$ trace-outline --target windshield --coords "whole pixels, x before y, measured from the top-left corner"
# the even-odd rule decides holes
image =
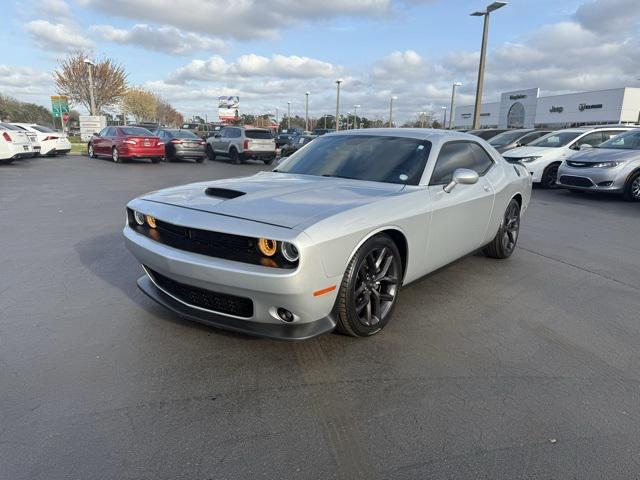
[[[32,125],[32,127],[33,129],[43,133],[56,133],[56,131],[48,127],[44,126],[36,125]]]
[[[200,137],[199,137],[190,131],[186,130],[167,130],[171,137],[175,138],[192,139],[200,139]]]
[[[419,184],[431,147],[431,142],[416,139],[387,136],[336,135],[320,137],[295,153],[277,169],[278,172],[345,178],[360,180],[413,185]]]
[[[124,127],[126,128],[121,128],[121,130],[124,135],[137,136],[153,136],[153,134],[148,130],[144,128],[138,127]]]
[[[512,143],[528,133],[529,132],[523,132],[519,131],[517,132],[513,131],[511,132],[504,132],[488,140],[488,143],[495,147],[499,147],[511,144]]]
[[[270,131],[264,130],[245,130],[245,135],[247,138],[254,139],[272,139],[273,137]]]
[[[585,132],[564,132],[560,131],[558,132],[553,132],[542,137],[541,138],[530,143],[528,146],[555,148],[562,147],[568,144],[576,138]]]
[[[612,149],[637,150],[640,150],[640,130],[632,130],[614,137],[610,139],[599,145],[599,148]]]

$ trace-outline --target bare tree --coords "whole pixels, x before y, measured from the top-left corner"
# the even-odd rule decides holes
[[[78,51],[69,55],[54,72],[54,80],[59,94],[67,96],[72,104],[85,106],[90,112],[91,101],[88,66],[85,62],[89,57],[85,51]],[[92,73],[94,90],[95,105],[97,113],[106,107],[114,106],[120,103],[127,90],[127,74],[124,67],[107,58],[94,62]]]
[[[141,87],[135,87],[129,89],[126,93],[123,101],[124,107],[128,113],[134,116],[136,122],[149,121],[157,121],[157,108],[158,100],[155,94]]]

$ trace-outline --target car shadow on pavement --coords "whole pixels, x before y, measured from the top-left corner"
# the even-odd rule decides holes
[[[138,262],[127,250],[121,232],[114,232],[93,237],[74,244],[74,248],[78,255],[81,263],[93,274],[110,285],[116,288],[146,313],[154,318],[219,335],[255,340],[261,340],[258,338],[219,329],[182,318],[149,299],[138,288],[136,283],[138,278],[144,273]]]

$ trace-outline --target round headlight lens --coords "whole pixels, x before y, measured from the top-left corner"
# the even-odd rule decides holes
[[[286,260],[290,262],[296,262],[299,258],[299,252],[295,245],[288,242],[282,242],[281,247],[281,251],[282,255]]]
[[[145,216],[141,212],[135,211],[134,212],[134,217],[135,221],[138,225],[143,226],[145,222]]]
[[[277,248],[277,244],[275,240],[263,238],[258,238],[258,247],[261,253],[266,256],[269,257],[273,256],[276,252]]]
[[[153,216],[147,215],[146,216],[146,221],[149,227],[150,227],[155,229],[157,225],[156,224],[156,220]]]

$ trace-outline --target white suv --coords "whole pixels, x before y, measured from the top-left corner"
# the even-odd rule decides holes
[[[250,159],[254,159],[261,160],[268,165],[272,163],[276,156],[276,144],[272,134],[268,129],[237,127],[230,127],[224,128],[213,136],[207,139],[207,143],[206,152],[209,160],[215,160],[216,156],[224,156],[229,157],[234,164],[240,164],[243,160]]]
[[[615,127],[581,127],[555,131],[544,136],[526,146],[510,150],[503,155],[508,162],[522,162],[529,171],[534,183],[540,183],[543,188],[553,188],[556,184],[558,169],[562,162],[580,150],[583,145],[596,146],[634,127],[617,126]]]

